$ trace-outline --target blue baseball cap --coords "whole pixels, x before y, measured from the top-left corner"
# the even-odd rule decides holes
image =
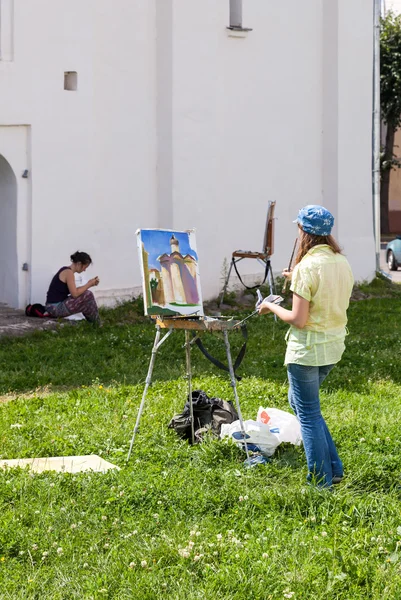
[[[327,209],[319,205],[307,205],[299,211],[298,216],[294,223],[296,223],[307,233],[314,235],[326,236],[330,235],[334,222],[334,217]]]

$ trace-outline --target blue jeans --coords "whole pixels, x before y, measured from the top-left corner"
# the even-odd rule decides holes
[[[303,441],[309,473],[307,478],[309,482],[314,480],[319,487],[332,487],[332,476],[343,476],[343,466],[329,431],[320,410],[319,387],[335,365],[320,366],[306,366],[292,363],[287,365],[289,388],[288,396],[290,404],[300,422]]]

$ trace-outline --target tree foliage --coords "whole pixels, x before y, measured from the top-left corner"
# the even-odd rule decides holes
[[[382,120],[388,125],[395,129],[401,126],[401,15],[396,15],[390,11],[381,21],[381,33],[380,50],[381,72],[380,78],[381,98],[381,110]]]
[[[395,132],[401,125],[401,16],[389,11],[381,21],[380,50],[380,60],[381,64],[380,77],[381,111],[381,117],[386,127],[385,143],[381,153],[381,202],[381,230],[384,234],[389,232],[389,217],[388,213],[390,182],[390,170],[401,166],[399,159],[394,153],[394,144]]]

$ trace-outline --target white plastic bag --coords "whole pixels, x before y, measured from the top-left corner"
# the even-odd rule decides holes
[[[270,431],[270,426],[253,420],[244,420],[244,425],[246,440],[249,450],[261,453],[266,456],[272,456],[274,453],[276,448],[281,442],[277,434]],[[230,437],[237,443],[244,446],[239,419],[230,424],[222,424],[220,438]]]
[[[277,435],[280,442],[288,442],[297,445],[301,445],[302,438],[300,424],[295,415],[279,409],[273,408],[266,408],[260,407],[257,416],[257,422],[261,423],[268,426],[269,430]]]

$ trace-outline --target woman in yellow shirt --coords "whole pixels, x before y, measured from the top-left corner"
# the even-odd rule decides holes
[[[350,266],[331,233],[335,218],[328,210],[318,205],[309,205],[300,210],[296,221],[299,228],[299,248],[293,273],[284,270],[283,275],[291,279],[291,290],[293,294],[292,310],[288,310],[278,305],[267,302],[262,303],[259,310],[260,315],[272,312],[291,326],[287,334],[287,349],[285,359],[289,383],[289,402],[300,422],[309,473],[307,479],[321,487],[328,487],[340,482],[343,476],[343,466],[320,409],[319,387],[343,354],[347,319],[346,313],[354,282]]]

